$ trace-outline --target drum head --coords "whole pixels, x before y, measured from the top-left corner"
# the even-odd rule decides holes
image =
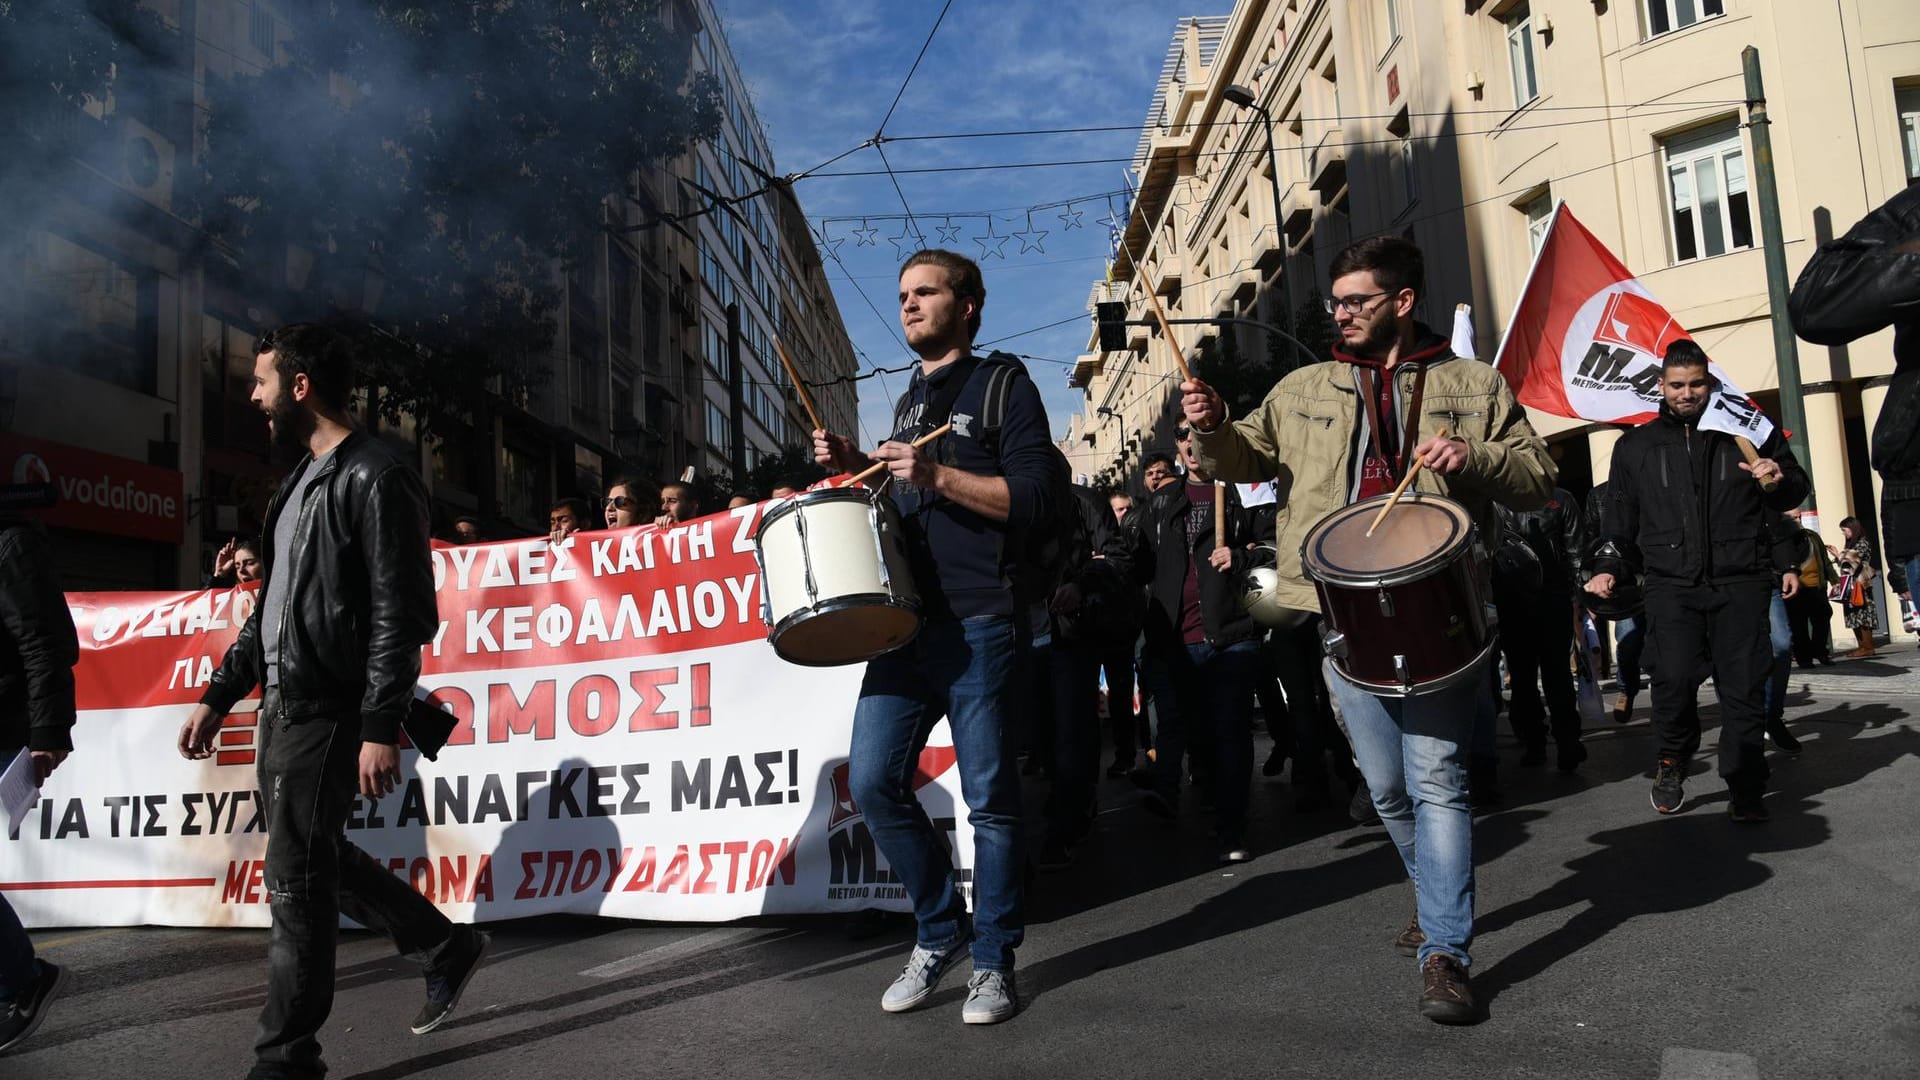
[[[804,666],[838,666],[862,663],[909,643],[920,629],[921,617],[917,611],[889,604],[882,598],[851,598],[847,601],[830,601],[817,611],[800,613],[777,629],[771,637],[776,653],[789,662]]]
[[[1404,495],[1369,538],[1366,533],[1390,496],[1377,496],[1335,511],[1315,526],[1306,539],[1302,554],[1306,573],[1316,580],[1336,584],[1373,586],[1421,576],[1433,565],[1453,558],[1472,543],[1474,525],[1464,506],[1440,496],[1417,493]]]

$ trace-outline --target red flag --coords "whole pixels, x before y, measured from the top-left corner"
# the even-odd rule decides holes
[[[1689,338],[1688,333],[1616,257],[1573,217],[1563,201],[1558,206],[1501,343],[1496,363],[1521,403],[1557,416],[1616,424],[1637,424],[1654,417],[1660,404],[1660,359],[1672,342]],[[1719,386],[1702,424],[1763,442],[1773,426],[1717,364],[1709,365]]]

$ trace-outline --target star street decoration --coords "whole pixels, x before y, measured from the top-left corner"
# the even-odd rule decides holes
[[[1041,241],[1050,233],[1046,230],[1034,230],[1032,220],[1032,213],[1029,209],[1027,216],[1027,230],[1013,233],[1011,237],[1020,241],[1020,254],[1026,254],[1030,251],[1046,253]]]
[[[944,246],[951,246],[958,243],[961,226],[953,224],[951,218],[947,217],[945,224],[936,226],[936,230],[939,235],[939,242]]]
[[[876,239],[881,231],[877,228],[869,226],[867,220],[863,218],[861,228],[852,230],[855,238],[856,246],[877,246]]]
[[[926,246],[925,237],[913,231],[911,224],[902,218],[902,235],[887,238],[893,246],[896,258],[903,259]]]
[[[1069,203],[1067,208],[1057,216],[1063,224],[1063,231],[1068,231],[1078,228],[1084,227],[1082,222],[1085,212],[1076,209]]]
[[[824,223],[816,232],[818,245],[828,258],[839,259],[838,248],[845,243],[846,237],[834,238],[829,238],[826,225]]]
[[[984,237],[975,237],[973,241],[981,247],[981,261],[996,257],[1005,259],[1004,248],[1007,241],[1013,238],[1011,234],[1004,236],[996,236],[993,231],[993,222],[991,216],[988,216],[988,234]]]

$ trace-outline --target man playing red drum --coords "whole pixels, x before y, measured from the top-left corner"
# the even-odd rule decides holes
[[[1229,424],[1221,395],[1199,379],[1182,384],[1184,417],[1194,430],[1196,457],[1216,478],[1245,482],[1277,478],[1277,550],[1297,553],[1310,529],[1326,515],[1355,501],[1391,491],[1417,460],[1424,466],[1411,486],[1457,500],[1474,516],[1482,539],[1499,535],[1492,519],[1495,501],[1520,510],[1543,505],[1553,489],[1557,471],[1503,379],[1489,366],[1454,356],[1445,338],[1413,319],[1425,277],[1423,256],[1410,241],[1386,236],[1358,242],[1334,259],[1329,309],[1341,334],[1334,361],[1299,368],[1280,380],[1253,415]],[[1467,977],[1473,922],[1474,883],[1466,766],[1475,720],[1487,691],[1485,675],[1454,680],[1445,690],[1402,697],[1378,697],[1347,681],[1329,663],[1325,670],[1372,798],[1416,888],[1417,919],[1396,938],[1396,947],[1418,958],[1424,979],[1419,1011],[1438,1023],[1471,1023],[1479,1017]],[[1319,600],[1297,559],[1282,558],[1278,591],[1282,604],[1319,612]]]

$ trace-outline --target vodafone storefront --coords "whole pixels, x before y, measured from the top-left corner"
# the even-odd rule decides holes
[[[0,467],[6,483],[50,483],[59,498],[54,508],[29,513],[48,527],[56,542],[54,546],[64,586],[69,589],[104,588],[145,588],[177,585],[178,547],[184,539],[187,514],[183,476],[180,472],[58,443],[0,433]]]

